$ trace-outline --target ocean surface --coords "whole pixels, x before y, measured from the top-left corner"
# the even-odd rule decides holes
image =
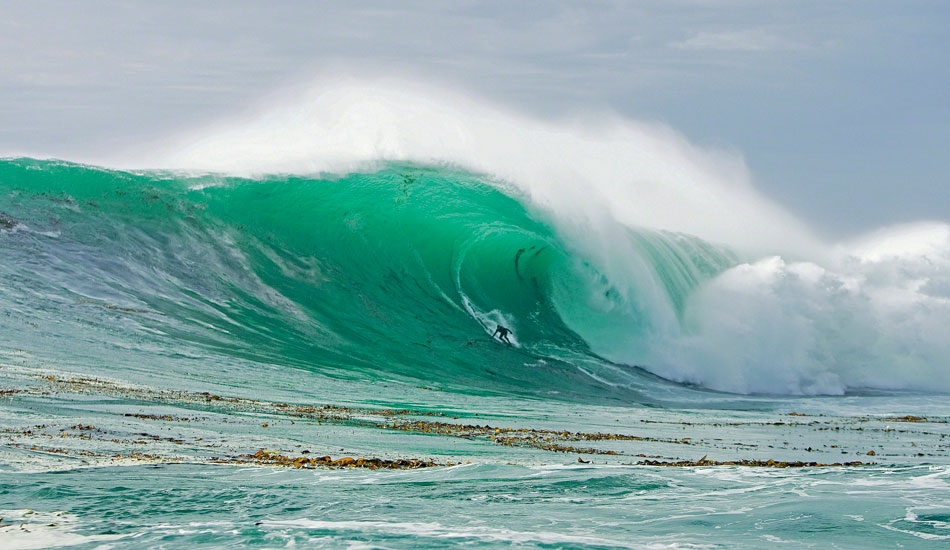
[[[936,548],[950,545],[950,231],[941,221],[890,229],[846,245],[762,245],[776,228],[741,227],[733,240],[726,221],[708,235],[693,230],[689,215],[677,227],[632,223],[622,212],[669,208],[664,197],[602,193],[588,198],[602,210],[546,187],[460,163],[377,160],[335,170],[122,170],[56,160],[0,159],[0,537],[4,548],[442,548]],[[491,338],[498,325],[512,329],[511,346]],[[738,205],[717,214],[724,220],[749,218]],[[381,460],[347,465],[344,457]]]

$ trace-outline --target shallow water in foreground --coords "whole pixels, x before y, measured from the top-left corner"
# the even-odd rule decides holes
[[[408,472],[298,471],[179,465],[116,467],[49,474],[19,484],[8,474],[0,476],[5,500],[28,497],[37,508],[65,509],[66,514],[53,519],[60,527],[45,528],[52,533],[67,532],[80,547],[95,548],[107,539],[110,547],[216,547],[240,544],[254,547],[367,546],[393,548],[514,545],[529,547],[641,548],[645,547],[760,548],[783,542],[790,547],[840,548],[895,547],[931,548],[944,544],[949,510],[936,488],[948,481],[946,469],[919,467],[854,471],[764,471],[730,468],[670,469],[564,466],[513,466],[497,464]],[[48,518],[25,516],[23,520],[38,524]]]
[[[56,543],[81,548],[312,547],[438,548],[454,546],[544,548],[759,548],[780,543],[789,548],[932,548],[950,541],[950,467],[946,467],[950,436],[946,406],[927,396],[868,396],[853,398],[775,399],[767,410],[743,411],[591,406],[496,396],[471,397],[392,383],[385,389],[399,401],[348,402],[346,407],[321,410],[320,386],[362,385],[301,376],[303,389],[260,401],[260,392],[240,384],[154,387],[23,366],[23,357],[0,368],[4,388],[20,389],[1,398],[0,501],[3,534],[14,548],[37,548]],[[402,470],[321,467],[302,469],[261,465],[244,457],[261,449],[293,457],[372,457],[429,460],[456,465]],[[793,468],[726,466],[679,467],[626,465],[646,460],[698,460],[768,459],[827,463],[861,461],[867,465]],[[445,425],[492,427],[485,433],[430,429]],[[924,409],[944,413],[925,420],[892,416]],[[624,434],[636,439],[594,439],[577,434]],[[509,441],[528,432],[542,433],[546,440]],[[551,443],[571,448],[546,451]]]

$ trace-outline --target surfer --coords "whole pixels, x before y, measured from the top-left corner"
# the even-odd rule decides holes
[[[497,334],[499,340],[511,345],[511,343],[508,338],[508,336],[511,332],[510,330],[498,324],[495,331],[492,335],[493,339]]]

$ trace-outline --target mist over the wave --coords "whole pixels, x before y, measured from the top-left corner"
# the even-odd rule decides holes
[[[936,222],[885,229],[850,243],[821,243],[803,223],[755,190],[741,156],[696,146],[666,126],[607,116],[590,116],[554,122],[530,118],[453,91],[397,80],[335,79],[274,96],[246,115],[181,135],[162,152],[123,158],[122,165],[256,175],[276,173],[347,173],[374,169],[377,162],[400,161],[452,166],[487,175],[502,190],[522,200],[535,215],[553,225],[567,246],[604,276],[618,300],[603,300],[588,288],[583,306],[560,311],[565,321],[599,353],[618,362],[639,365],[672,380],[740,393],[833,394],[860,388],[950,390],[950,374],[946,362],[950,332],[950,244],[947,223]],[[682,233],[730,246],[739,263],[682,296],[672,295],[666,282],[671,267],[646,256],[629,232],[640,228]]]
[[[753,188],[746,166],[739,154],[696,146],[667,126],[606,115],[583,114],[556,123],[528,117],[453,90],[397,79],[358,79],[337,77],[272,95],[254,110],[236,118],[179,135],[164,151],[120,159],[122,165],[222,172],[243,175],[282,173],[347,173],[377,161],[404,161],[450,165],[491,176],[530,198],[531,203],[587,227],[613,223],[678,231],[742,247],[771,250],[781,241],[785,249],[811,251],[817,243],[806,226]]]

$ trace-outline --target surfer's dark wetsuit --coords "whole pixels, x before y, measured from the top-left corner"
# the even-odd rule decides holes
[[[507,335],[511,333],[510,330],[500,325],[498,325],[495,331],[492,336],[498,335],[500,341],[502,341],[510,345],[511,343],[509,340]]]

